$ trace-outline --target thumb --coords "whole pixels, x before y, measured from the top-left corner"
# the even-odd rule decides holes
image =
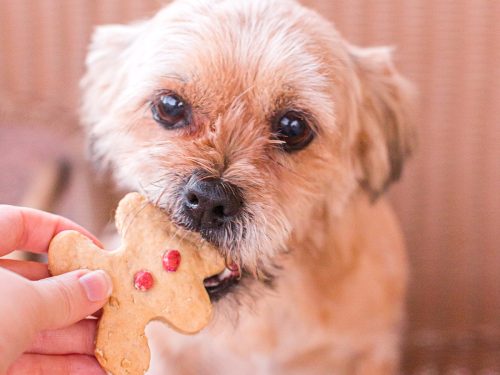
[[[47,329],[53,329],[65,327],[75,323],[81,320],[95,312],[105,304],[112,291],[112,285],[111,278],[102,270],[93,271],[83,270],[79,270],[35,282],[35,287],[41,298],[42,304],[38,316],[38,324],[40,330]]]

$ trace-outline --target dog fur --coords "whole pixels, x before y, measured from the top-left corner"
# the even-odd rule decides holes
[[[357,48],[340,37],[333,25],[314,12],[291,0],[177,0],[157,13],[152,19],[128,25],[100,26],[94,35],[87,61],[87,71],[82,83],[83,93],[82,120],[90,139],[92,159],[102,168],[111,170],[120,188],[141,191],[182,224],[179,193],[188,177],[198,169],[241,188],[245,202],[243,211],[220,241],[221,252],[238,262],[246,274],[234,292],[217,302],[214,323],[195,337],[186,337],[153,323],[148,332],[154,353],[150,374],[221,374],[226,373],[257,374],[391,374],[396,372],[408,269],[398,222],[381,194],[400,176],[404,161],[411,154],[413,133],[409,123],[411,90],[392,65],[389,48]],[[272,118],[282,110],[299,109],[307,113],[315,133],[314,139],[304,150],[286,154],[273,135]],[[160,90],[170,90],[182,96],[193,108],[193,124],[188,129],[164,130],[151,117],[150,104]]]

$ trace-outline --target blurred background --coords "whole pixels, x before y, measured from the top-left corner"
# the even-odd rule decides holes
[[[500,0],[303,0],[334,22],[346,39],[361,46],[396,45],[395,59],[400,71],[415,83],[420,93],[418,125],[419,147],[416,155],[407,167],[402,182],[392,188],[390,194],[406,235],[412,268],[412,278],[408,303],[408,320],[402,374],[469,374],[492,375],[500,372]],[[39,173],[51,174],[54,160],[67,160],[72,167],[65,179],[67,186],[56,211],[81,223],[97,233],[110,218],[113,200],[99,193],[101,182],[95,180],[84,161],[84,147],[77,119],[78,87],[88,40],[95,25],[125,22],[152,15],[165,2],[149,0],[0,0],[0,203],[29,205],[34,182],[40,183]],[[91,210],[89,202],[97,202],[101,211]]]

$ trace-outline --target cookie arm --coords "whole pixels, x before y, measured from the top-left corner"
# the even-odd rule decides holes
[[[49,270],[52,275],[57,275],[79,269],[103,269],[109,272],[111,257],[109,252],[104,251],[98,247],[88,238],[82,234],[76,231],[69,230],[61,232],[53,238],[50,244],[48,254],[48,264]]]

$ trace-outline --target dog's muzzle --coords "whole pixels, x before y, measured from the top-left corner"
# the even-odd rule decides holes
[[[219,178],[209,177],[197,171],[187,181],[180,194],[181,204],[179,223],[190,230],[199,232],[203,238],[216,246],[223,244],[225,236],[235,229],[235,221],[241,213],[243,205],[242,193],[238,187]],[[204,280],[205,287],[212,301],[216,301],[225,295],[236,286],[242,275],[239,265],[233,264],[226,265],[225,271]]]

